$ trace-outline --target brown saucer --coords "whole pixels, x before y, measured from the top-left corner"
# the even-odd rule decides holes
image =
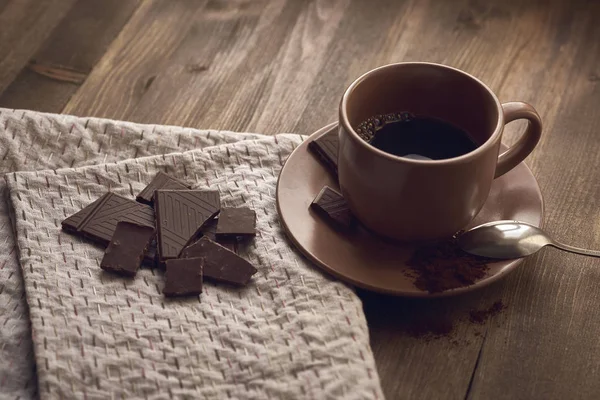
[[[340,233],[332,228],[308,207],[325,184],[335,189],[339,187],[330,174],[307,148],[308,143],[334,128],[337,122],[324,127],[313,134],[290,155],[280,174],[277,186],[277,207],[284,228],[289,238],[301,252],[318,266],[342,280],[359,287],[378,292],[411,297],[438,297],[454,295],[480,288],[501,278],[521,263],[521,259],[492,263],[486,276],[472,285],[432,294],[415,287],[412,278],[407,277],[405,264],[415,248],[407,244],[402,246],[385,242],[361,229],[350,235]],[[541,227],[543,216],[543,199],[537,182],[526,164],[522,163],[510,172],[495,180],[486,204],[470,226],[497,220],[519,220]]]

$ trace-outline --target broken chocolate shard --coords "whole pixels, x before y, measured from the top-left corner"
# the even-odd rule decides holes
[[[69,217],[62,222],[62,229],[73,232],[84,236],[101,243],[106,244],[110,241],[116,228],[118,222],[125,221],[145,226],[154,227],[154,212],[152,208],[148,206],[110,192],[108,192],[100,198],[75,214]]]
[[[144,254],[142,265],[150,268],[154,268],[158,266],[158,252],[156,246],[156,234],[155,234],[148,248]]]
[[[216,235],[217,239],[244,236],[256,236],[256,214],[254,210],[246,207],[242,207],[240,208],[223,208],[219,215]]]
[[[354,225],[355,220],[344,198],[339,193],[327,186],[325,186],[316,197],[311,204],[311,206],[316,212],[335,224],[339,228],[349,229]]]
[[[165,286],[162,293],[168,296],[174,296],[197,295],[202,294],[203,272],[203,258],[197,258],[175,259],[166,260]]]
[[[110,193],[106,193],[106,194],[96,200],[76,213],[65,219],[61,224],[63,229],[69,231],[73,232],[77,232],[82,222],[91,213],[102,203],[106,200]]]
[[[160,189],[179,190],[189,190],[190,188],[187,184],[177,179],[172,177],[161,171],[157,173],[149,184],[140,192],[136,198],[137,201],[143,203],[150,205],[153,205],[153,198],[155,191]]]
[[[217,241],[216,237],[216,233],[218,222],[218,217],[215,218],[211,219],[207,222],[207,223],[203,225],[200,231],[200,233],[197,237],[197,239],[199,239],[203,236],[205,236],[214,241]]]
[[[124,221],[120,221],[116,225],[114,233],[106,250],[100,265],[102,269],[108,271],[131,277],[135,275],[154,236],[155,228]]]
[[[197,235],[195,239],[191,243],[202,237],[206,237],[211,240],[218,243],[233,252],[237,253],[236,249],[237,245],[237,237],[230,237],[222,238],[217,239],[217,228],[220,215],[218,217],[210,220],[202,227],[200,231],[200,235]]]
[[[219,193],[215,191],[195,190],[161,190],[156,191],[154,195],[156,215],[157,239],[160,261],[178,257],[184,247],[191,242],[205,223],[216,216],[220,209],[220,200]]]
[[[337,129],[336,129],[323,135],[315,140],[312,140],[308,145],[309,150],[312,151],[326,168],[337,177],[338,169],[338,152],[339,142]]]
[[[203,236],[200,240],[184,249],[181,254],[182,258],[187,258],[200,257],[204,258],[204,268],[203,273],[205,279],[210,279],[235,285],[246,285],[257,271],[257,269],[244,259],[222,246]]]

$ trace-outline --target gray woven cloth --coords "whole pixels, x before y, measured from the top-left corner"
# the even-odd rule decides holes
[[[0,175],[12,171],[73,167],[98,164],[131,158],[203,148],[237,141],[264,137],[260,135],[188,129],[178,127],[146,125],[91,118],[80,118],[64,115],[48,114],[22,110],[0,109]],[[0,179],[0,399],[28,399],[37,397],[37,381],[31,339],[30,324],[21,271],[18,262],[16,247],[8,214],[4,179]]]
[[[245,137],[223,134],[223,140],[233,143],[165,156],[146,157],[97,166],[7,174],[20,259],[29,306],[41,398],[186,398],[382,398],[381,390],[368,339],[368,332],[360,301],[350,289],[314,268],[289,246],[280,227],[275,209],[275,183],[283,161],[303,138],[284,134],[274,137]],[[236,289],[207,283],[200,298],[165,300],[161,293],[164,278],[159,271],[144,269],[131,282],[105,273],[98,268],[103,249],[60,231],[60,221],[108,190],[133,198],[159,170],[178,176],[199,188],[219,189],[224,206],[248,205],[257,211],[259,235],[255,240],[239,251],[260,269],[248,288]],[[124,142],[114,148],[123,158],[144,155],[140,152],[152,132],[181,146],[182,136],[211,138],[222,134],[188,130],[168,133],[171,128],[140,125],[70,118],[68,123],[61,122],[54,134],[66,128],[71,138],[65,148],[57,147],[69,166],[77,166],[73,158],[90,136],[88,157],[97,144],[130,135],[145,143]],[[53,139],[38,120],[46,118],[54,125],[60,117],[37,114],[25,131],[35,130],[30,139],[44,147]],[[25,149],[36,146],[12,145],[13,165]],[[99,128],[109,124],[116,133],[107,139]],[[144,154],[163,151],[149,147]],[[10,300],[20,297],[15,287]],[[199,139],[192,139],[190,147],[198,146]],[[75,122],[79,133],[67,126]],[[0,137],[11,137],[6,128]]]

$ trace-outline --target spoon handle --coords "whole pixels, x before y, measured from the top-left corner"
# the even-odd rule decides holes
[[[558,242],[554,242],[550,244],[550,245],[559,249],[570,252],[584,255],[596,257],[600,257],[600,251],[596,250],[592,250],[580,248],[564,244]]]

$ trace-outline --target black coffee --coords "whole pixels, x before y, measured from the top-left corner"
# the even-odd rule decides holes
[[[477,146],[467,132],[451,124],[435,118],[419,116],[406,112],[374,116],[363,122],[357,128],[357,132],[361,138],[377,148],[393,155],[416,159],[424,159],[439,160],[457,157],[473,151]]]

